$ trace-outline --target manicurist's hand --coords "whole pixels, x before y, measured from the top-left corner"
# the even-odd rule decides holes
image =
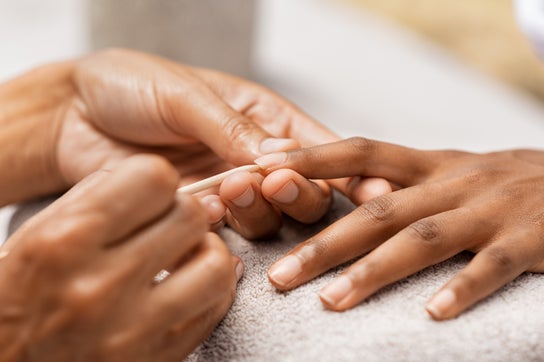
[[[123,50],[114,50],[92,55],[76,63],[74,74],[77,96],[64,117],[58,139],[58,167],[65,179],[74,181],[100,167],[108,167],[131,154],[144,151],[158,153],[169,159],[180,172],[182,184],[187,184],[240,165],[252,163],[253,159],[265,153],[296,148],[303,142],[331,137],[331,133],[292,107],[287,102],[264,88],[240,79],[218,72],[190,67],[146,54]],[[226,220],[246,237],[257,238],[276,231],[280,226],[282,205],[276,206],[266,200],[260,188],[261,175],[240,174],[230,178],[221,192],[217,189],[204,193],[203,203],[208,207],[211,223],[216,224]],[[313,213],[318,219],[328,208],[329,190],[324,182],[317,186],[313,182],[305,181],[304,187],[310,190],[311,196],[323,205]],[[312,135],[302,139],[296,136],[306,133]]]
[[[381,288],[429,266],[447,259],[466,249],[476,254],[468,265],[434,295],[427,305],[427,310],[433,318],[440,320],[455,317],[473,304],[489,295],[524,272],[544,272],[544,152],[524,150],[479,154],[451,151],[422,151],[361,138],[354,138],[335,143],[265,156],[256,162],[271,172],[280,169],[290,169],[309,178],[328,178],[352,176],[378,177],[385,178],[400,187],[399,191],[380,196],[362,204],[351,213],[300,245],[272,266],[269,272],[270,281],[281,290],[292,289],[336,266],[360,256],[345,272],[319,293],[325,307],[339,311],[352,308]]]
[[[131,155],[144,152],[158,154],[168,159],[180,171],[180,184],[188,184],[233,167],[252,162],[255,158],[267,153],[292,149],[337,140],[336,136],[285,100],[262,86],[219,72],[187,66],[147,54],[126,50],[115,49],[97,53],[75,61],[46,65],[0,86],[0,123],[3,127],[0,136],[3,151],[0,155],[0,166],[11,171],[0,179],[0,203],[7,203],[64,190],[98,169],[108,169]],[[323,181],[312,182],[296,175],[283,173],[261,190],[262,176],[255,174],[239,174],[230,178],[220,190],[210,190],[220,195],[209,195],[201,199],[209,212],[210,222],[217,223],[225,219],[246,237],[259,237],[274,232],[280,225],[280,215],[282,211],[301,221],[310,222],[317,220],[329,207],[330,189]],[[366,198],[364,181],[357,193]],[[312,208],[298,207],[311,201]]]
[[[111,171],[97,171],[46,209],[22,226],[1,249],[10,253],[0,261],[0,361],[180,361],[205,338],[222,318],[233,301],[236,283],[243,270],[240,260],[232,256],[218,236],[209,232],[206,212],[193,197],[176,195],[179,176],[168,162],[156,156],[138,155],[121,162]],[[153,282],[155,274],[168,267],[172,274],[160,283]]]

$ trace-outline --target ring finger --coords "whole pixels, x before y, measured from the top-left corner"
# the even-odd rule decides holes
[[[327,308],[335,310],[344,310],[352,307],[385,286],[406,277],[431,265],[441,262],[483,240],[488,240],[491,236],[489,230],[493,230],[482,225],[491,221],[474,218],[472,210],[467,209],[456,209],[416,221],[381,245],[369,254],[349,267],[344,273],[321,291],[320,296],[323,303]]]

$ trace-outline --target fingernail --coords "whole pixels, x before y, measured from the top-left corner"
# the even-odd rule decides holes
[[[430,301],[426,307],[427,312],[433,317],[438,319],[442,319],[446,316],[448,311],[452,308],[455,302],[456,298],[455,293],[450,289],[444,289],[435,295]]]
[[[9,251],[5,250],[1,251],[0,252],[0,260],[6,257],[9,253]]]
[[[295,140],[287,138],[266,138],[260,145],[260,149],[261,153],[266,154],[275,152],[284,151],[295,148],[299,145]]]
[[[231,201],[238,207],[244,208],[249,206],[253,203],[255,196],[255,194],[252,187],[250,185],[241,195]]]
[[[208,212],[208,222],[211,224],[215,224],[221,221],[225,215],[225,207],[222,202],[218,200],[216,195],[208,195],[199,200],[202,205]]]
[[[280,165],[286,161],[287,157],[287,153],[283,152],[279,152],[277,153],[273,153],[262,156],[256,159],[254,162],[263,169],[266,169],[275,166]]]
[[[294,255],[289,255],[275,264],[269,273],[269,278],[273,280],[276,283],[282,286],[286,286],[294,280],[296,276],[300,274],[302,270],[302,266],[300,261],[298,257]]]
[[[299,190],[296,184],[291,180],[285,184],[279,191],[272,195],[272,199],[280,203],[287,204],[294,202],[297,198],[299,194]]]
[[[235,271],[237,279],[237,281],[239,281],[243,275],[244,271],[244,264],[241,262],[243,261],[239,261],[236,266]]]
[[[334,306],[344,299],[353,288],[353,284],[350,278],[346,276],[340,276],[330,284],[323,288],[319,295],[322,300],[327,304]]]

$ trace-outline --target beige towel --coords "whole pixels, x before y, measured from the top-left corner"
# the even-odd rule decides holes
[[[266,271],[271,264],[291,248],[352,208],[345,199],[338,198],[334,208],[319,225],[306,226],[287,220],[277,239],[264,242],[248,242],[228,228],[221,233],[233,252],[241,257],[246,265],[246,272],[238,287],[237,298],[229,313],[208,340],[189,357],[189,361],[409,361],[544,361],[544,276],[536,274],[525,274],[455,320],[438,323],[429,319],[424,310],[425,303],[435,291],[465,265],[471,257],[467,252],[386,288],[357,307],[344,313],[325,311],[316,295],[341,269],[332,271],[293,291],[285,293],[278,292],[267,282]],[[45,205],[46,201],[40,203],[23,205],[12,219],[12,230],[23,220]]]

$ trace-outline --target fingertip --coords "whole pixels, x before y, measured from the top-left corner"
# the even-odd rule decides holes
[[[208,214],[208,220],[211,225],[216,224],[220,222],[225,217],[227,208],[226,207],[218,195],[207,195],[200,199],[200,202],[206,210]]]
[[[281,166],[282,164],[286,162],[288,156],[286,152],[278,152],[274,153],[270,153],[260,157],[254,160],[255,165],[256,164],[264,170],[268,170],[268,169]]]
[[[294,171],[286,169],[282,169],[273,172],[264,179],[261,186],[261,190],[263,195],[266,199],[273,200],[282,204],[291,204],[297,199],[300,191],[294,180]]]
[[[232,175],[231,175],[225,179],[222,183],[220,187],[219,194],[223,201],[231,201],[241,196],[252,184],[253,178],[250,173],[246,172],[238,172]]]
[[[260,147],[260,152],[263,154],[267,154],[295,149],[300,147],[300,144],[296,140],[289,138],[266,138],[261,142]]]
[[[356,176],[348,183],[347,190],[348,195],[352,201],[354,201],[358,204],[366,202],[372,199],[392,192],[393,190],[391,184],[386,180],[382,178],[363,178]]]
[[[351,306],[346,303],[348,297],[352,292],[354,288],[353,281],[346,275],[341,275],[326,286],[320,291],[319,296],[324,306],[328,309],[339,311],[347,309]]]
[[[245,266],[243,262],[239,257],[235,256],[233,256],[233,262],[234,260],[236,278],[237,282],[241,279],[243,275],[245,270]]]
[[[435,320],[439,321],[449,319],[455,317],[457,314],[456,308],[457,297],[453,290],[447,288],[441,290],[433,296],[426,306],[426,310],[429,315]]]
[[[295,255],[288,255],[278,261],[271,266],[267,274],[269,280],[277,289],[282,290],[287,290],[291,289],[298,276],[303,272],[302,263],[299,257]]]

